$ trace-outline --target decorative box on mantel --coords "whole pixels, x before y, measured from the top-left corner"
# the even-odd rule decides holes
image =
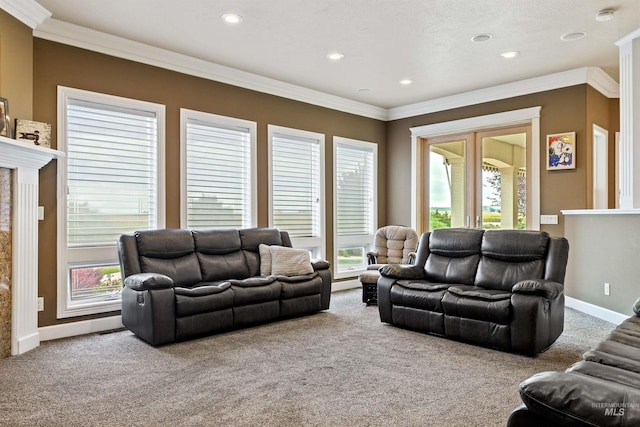
[[[11,319],[11,354],[16,355],[24,353],[38,346],[40,342],[37,319],[38,273],[38,201],[39,169],[55,158],[64,157],[63,152],[18,141],[0,136],[0,168],[13,169],[11,191],[11,231],[12,241],[8,244],[11,248],[11,274],[7,283],[0,283],[0,292],[10,291],[11,295],[11,313],[0,312],[0,317],[8,314]],[[0,282],[6,280],[0,277]]]

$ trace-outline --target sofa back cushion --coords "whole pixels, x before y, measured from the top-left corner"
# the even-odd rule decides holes
[[[484,233],[482,241],[482,253],[475,280],[475,285],[490,289],[498,289],[510,291],[514,284],[525,279],[544,279],[545,261],[549,239],[547,232],[528,230],[489,230]]]
[[[429,242],[429,253],[424,267],[428,281],[440,283],[473,284],[480,257],[483,230],[469,229],[457,229],[439,229],[430,233]]]
[[[203,281],[210,282],[227,279],[243,279],[251,276],[242,248],[240,236],[240,232],[235,229],[221,229],[219,230],[206,230],[200,231],[194,230],[191,232],[193,237],[196,252],[202,274]]]
[[[264,244],[269,246],[273,245],[282,246],[287,246],[286,243],[290,243],[290,241],[284,242],[280,230],[273,228],[254,228],[239,230],[242,250],[244,255],[250,276],[256,276],[261,274],[260,269],[260,264],[259,245]]]
[[[174,282],[176,286],[190,286],[202,280],[199,263],[195,251],[193,238],[188,230],[170,229],[163,229],[159,230],[153,230],[139,231],[134,233],[136,240],[141,272],[146,273],[159,273],[170,277]]]

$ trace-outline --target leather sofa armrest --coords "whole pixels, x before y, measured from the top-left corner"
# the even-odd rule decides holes
[[[560,425],[564,426],[585,425],[612,426],[617,425],[640,425],[640,390],[616,382],[594,377],[587,375],[579,375],[568,372],[543,372],[534,375],[520,384],[519,389],[522,400],[528,408],[546,419],[549,425]]]
[[[156,273],[139,273],[126,277],[124,280],[124,286],[136,291],[156,289],[170,288],[174,286],[174,281],[168,276]]]
[[[425,273],[424,269],[420,266],[413,265],[407,264],[388,264],[380,267],[379,271],[382,276],[391,278],[400,279],[425,279]]]
[[[312,259],[311,262],[314,271],[321,270],[329,269],[330,268],[330,264],[327,260],[317,259]]]
[[[563,285],[557,282],[548,280],[524,280],[515,284],[512,288],[512,292],[516,293],[540,295],[550,299],[554,299],[563,293]]]

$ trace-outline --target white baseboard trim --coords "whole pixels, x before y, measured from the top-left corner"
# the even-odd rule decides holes
[[[565,296],[565,306],[595,317],[612,323],[618,325],[628,318],[629,315],[622,314],[599,306],[576,299],[571,297]]]
[[[358,279],[355,279],[351,280],[336,282],[332,282],[332,286],[331,290],[332,292],[336,292],[346,290],[360,288],[361,284]]]
[[[116,316],[106,317],[95,319],[68,323],[37,328],[40,334],[40,340],[45,341],[99,332],[122,328],[123,326],[121,316]]]

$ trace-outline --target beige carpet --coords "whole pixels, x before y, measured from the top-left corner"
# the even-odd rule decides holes
[[[364,307],[359,290],[332,294],[331,310],[319,314],[226,333],[154,349],[126,331],[90,335],[43,343],[40,347],[23,355],[0,360],[0,426],[423,426],[504,426],[511,410],[519,404],[518,384],[533,374],[544,370],[562,370],[580,359],[581,354],[606,336],[613,325],[567,308],[565,332],[549,350],[535,358],[505,353],[401,329],[380,323],[376,306]]]

